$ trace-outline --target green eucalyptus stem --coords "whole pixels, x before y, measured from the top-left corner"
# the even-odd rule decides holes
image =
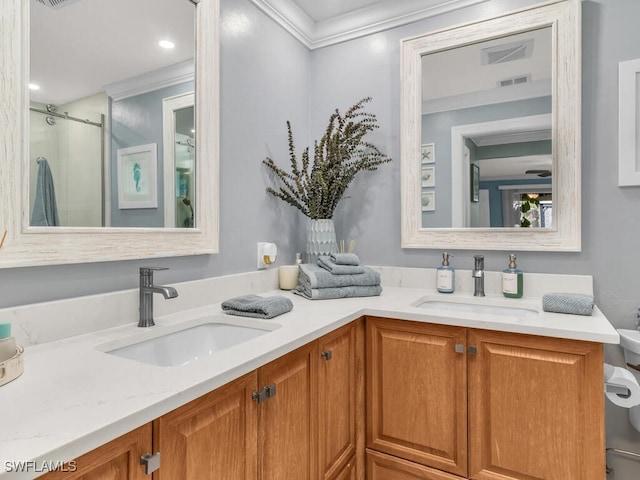
[[[378,127],[376,115],[363,111],[364,105],[373,99],[366,97],[350,107],[343,115],[337,110],[331,115],[325,132],[319,141],[314,142],[312,162],[309,148],[304,149],[299,162],[296,153],[291,124],[287,120],[288,143],[290,171],[283,169],[270,158],[266,158],[263,163],[276,178],[277,187],[267,187],[267,192],[301,211],[306,216],[312,219],[330,219],[349,186],[360,171],[375,171],[380,165],[392,161],[372,144],[364,140],[367,135]]]

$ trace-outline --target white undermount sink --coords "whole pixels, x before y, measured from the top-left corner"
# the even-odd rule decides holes
[[[414,303],[413,306],[429,310],[438,311],[444,311],[454,313],[470,313],[518,317],[531,317],[539,315],[539,310],[531,303],[516,305],[513,306],[503,303],[502,299],[490,299],[486,297],[475,297],[467,299],[446,299],[438,297],[425,297]]]
[[[220,322],[206,322],[198,325],[186,327],[176,331],[120,347],[102,350],[106,353],[120,357],[158,366],[184,366],[203,358],[207,358],[221,351],[254,339],[268,333],[279,326],[272,324],[266,325],[262,328],[255,326],[240,325]]]

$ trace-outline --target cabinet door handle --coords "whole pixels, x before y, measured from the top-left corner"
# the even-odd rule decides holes
[[[476,355],[477,353],[477,347],[475,346],[469,346],[468,349],[468,353],[471,355]]]
[[[149,475],[160,468],[160,453],[158,452],[152,455],[148,453],[141,456],[140,461],[140,465],[145,465],[145,474]]]
[[[276,384],[271,384],[273,385],[266,386],[260,391],[254,391],[252,394],[252,399],[257,401],[259,405],[263,403],[268,399],[275,396],[277,391]]]
[[[332,352],[330,351],[325,351],[321,352],[321,357],[325,360],[331,360],[332,356]]]
[[[265,386],[263,390],[266,392],[266,397],[269,398],[273,397],[275,396],[277,391],[276,388],[276,384],[271,384],[273,385]]]
[[[254,391],[252,394],[252,399],[257,401],[258,405],[264,403],[267,399],[267,393],[265,389],[264,389],[260,391]]]
[[[455,344],[455,353],[460,353],[460,354],[464,353],[465,347],[464,349],[464,344]]]

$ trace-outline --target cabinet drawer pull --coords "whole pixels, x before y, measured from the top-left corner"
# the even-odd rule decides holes
[[[332,356],[332,352],[330,351],[325,351],[321,352],[321,357],[325,360],[331,360]]]
[[[150,475],[151,474],[160,468],[160,453],[158,452],[152,455],[148,453],[141,456],[140,461],[140,465],[145,465],[145,475]]]
[[[464,344],[455,344],[455,353],[464,353]]]
[[[468,353],[471,355],[476,355],[477,353],[477,347],[475,346],[469,346],[468,349]]]

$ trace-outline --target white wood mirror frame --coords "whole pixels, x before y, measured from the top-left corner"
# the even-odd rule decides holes
[[[196,217],[194,229],[168,228],[86,228],[64,227],[30,227],[28,207],[28,168],[26,159],[28,152],[29,0],[8,0],[3,3],[0,19],[0,57],[2,66],[0,96],[0,239],[7,232],[4,244],[0,250],[0,268],[134,259],[183,255],[209,254],[218,253],[219,209],[219,0],[200,0],[196,2],[196,130],[197,136],[196,155],[198,168]]]
[[[580,190],[581,138],[581,9],[580,0],[560,0],[537,5],[493,18],[442,30],[404,40],[402,44],[401,80],[401,239],[403,248],[419,248],[536,251],[581,251],[581,195]],[[554,228],[546,229],[512,228],[423,228],[421,216],[421,177],[420,166],[422,94],[421,89],[421,57],[426,54],[544,27],[552,27],[552,92],[553,98],[552,125]]]

